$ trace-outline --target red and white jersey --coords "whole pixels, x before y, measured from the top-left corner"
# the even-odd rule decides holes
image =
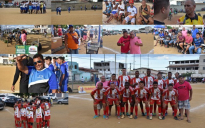
[[[165,80],[161,79],[162,80],[157,79],[153,81],[159,82],[158,83],[158,87],[162,88],[163,89],[164,88],[166,84],[165,85]]]
[[[106,88],[99,89],[95,88],[91,93],[91,95],[95,95],[95,99],[103,99],[104,94],[106,90],[104,89]]]
[[[120,75],[118,78],[119,83],[119,87],[120,89],[125,86],[125,82],[129,82],[129,84],[131,80],[130,76],[126,75],[127,76]]]
[[[149,90],[151,94],[151,99],[156,100],[160,100],[162,92],[163,92],[163,89],[159,87],[155,89],[154,87],[151,87]]]
[[[27,108],[27,118],[33,118],[34,114],[35,113],[31,110],[34,110],[34,107],[28,106],[27,106],[26,110]]]
[[[171,90],[173,91],[166,90],[163,94],[162,96],[166,97],[165,98],[165,100],[170,101],[171,101],[175,100],[175,96],[179,96],[178,95],[176,90]]]
[[[21,109],[21,116],[26,117],[27,116],[27,112],[26,107],[29,105],[26,104],[25,103]]]
[[[15,117],[20,118],[21,117],[21,113],[20,108],[21,108],[21,104],[18,104],[16,107],[15,105],[14,112]]]
[[[179,80],[175,78],[174,81],[174,85],[179,82]]]
[[[41,107],[40,105],[40,107],[36,109],[35,114],[36,114],[36,118],[42,118],[42,115],[43,111]]]
[[[40,104],[41,101],[40,100],[36,100],[35,103],[36,105]]]
[[[166,79],[165,82],[165,89],[167,89],[169,84],[173,84],[174,87],[174,79]]]
[[[131,81],[131,85],[135,84],[136,82],[138,85],[135,87],[139,87],[138,86],[140,81],[144,81],[143,80],[142,78],[132,78]]]
[[[134,91],[133,91],[132,87],[129,87],[127,90],[124,86],[121,91],[121,94],[124,96],[122,97],[127,97],[127,98],[132,96],[130,95],[134,95]]]
[[[121,93],[119,89],[117,88],[116,87],[113,91],[111,88],[108,88],[105,93],[106,96],[107,94],[108,98],[113,99],[115,99],[119,97],[117,96],[122,94]]]
[[[134,92],[137,98],[143,99],[141,98],[147,98],[147,97],[150,93],[149,89],[145,87],[143,89],[137,88],[134,90]]]
[[[143,79],[143,80],[145,83],[145,87],[150,88],[150,86],[152,86],[154,81],[154,77],[152,76],[147,77],[149,76],[145,76]]]
[[[109,88],[110,86],[111,81],[112,82],[118,87],[119,87],[119,81],[117,80],[110,80],[108,83]]]
[[[44,115],[45,114],[44,116],[48,116],[52,115],[50,113],[50,103],[45,103],[45,109],[48,109],[44,111]]]

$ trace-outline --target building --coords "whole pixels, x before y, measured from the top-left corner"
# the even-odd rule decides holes
[[[175,8],[179,10],[184,9],[182,10],[186,10],[184,8],[185,0],[183,1],[176,1],[176,5],[171,5],[170,8],[174,9]],[[195,11],[201,11],[201,9],[205,7],[205,3],[196,3],[196,7]]]
[[[39,31],[39,33],[44,33],[45,30],[47,33],[51,33],[51,27],[50,27],[47,25],[35,25],[34,28],[34,30]]]
[[[120,74],[121,70],[122,69],[127,67],[127,64],[118,62],[111,61],[107,61],[107,62],[102,61],[100,62],[94,62],[94,69],[98,71],[99,73],[103,74],[106,78],[110,78],[112,74],[116,74],[117,78]]]
[[[204,74],[205,76],[205,55],[200,55],[199,60],[199,66],[198,73],[200,74]]]

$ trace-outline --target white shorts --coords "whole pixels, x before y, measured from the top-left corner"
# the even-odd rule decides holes
[[[135,18],[131,18],[131,20],[128,15],[125,19],[127,24],[130,20],[132,22],[130,23],[135,23]]]

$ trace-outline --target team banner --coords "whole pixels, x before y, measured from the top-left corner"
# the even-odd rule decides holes
[[[78,92],[81,93],[92,93],[90,92],[96,88],[97,87],[93,86],[79,86],[78,88]]]
[[[38,49],[37,46],[25,45],[17,45],[16,48],[16,54],[37,54],[38,53]]]

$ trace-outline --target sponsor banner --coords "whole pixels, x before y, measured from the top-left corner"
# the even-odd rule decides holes
[[[92,93],[90,92],[96,88],[97,87],[93,86],[79,86],[78,88],[78,92],[81,93]]]
[[[16,48],[16,54],[37,54],[38,53],[38,49],[37,46],[25,45],[17,45]]]

